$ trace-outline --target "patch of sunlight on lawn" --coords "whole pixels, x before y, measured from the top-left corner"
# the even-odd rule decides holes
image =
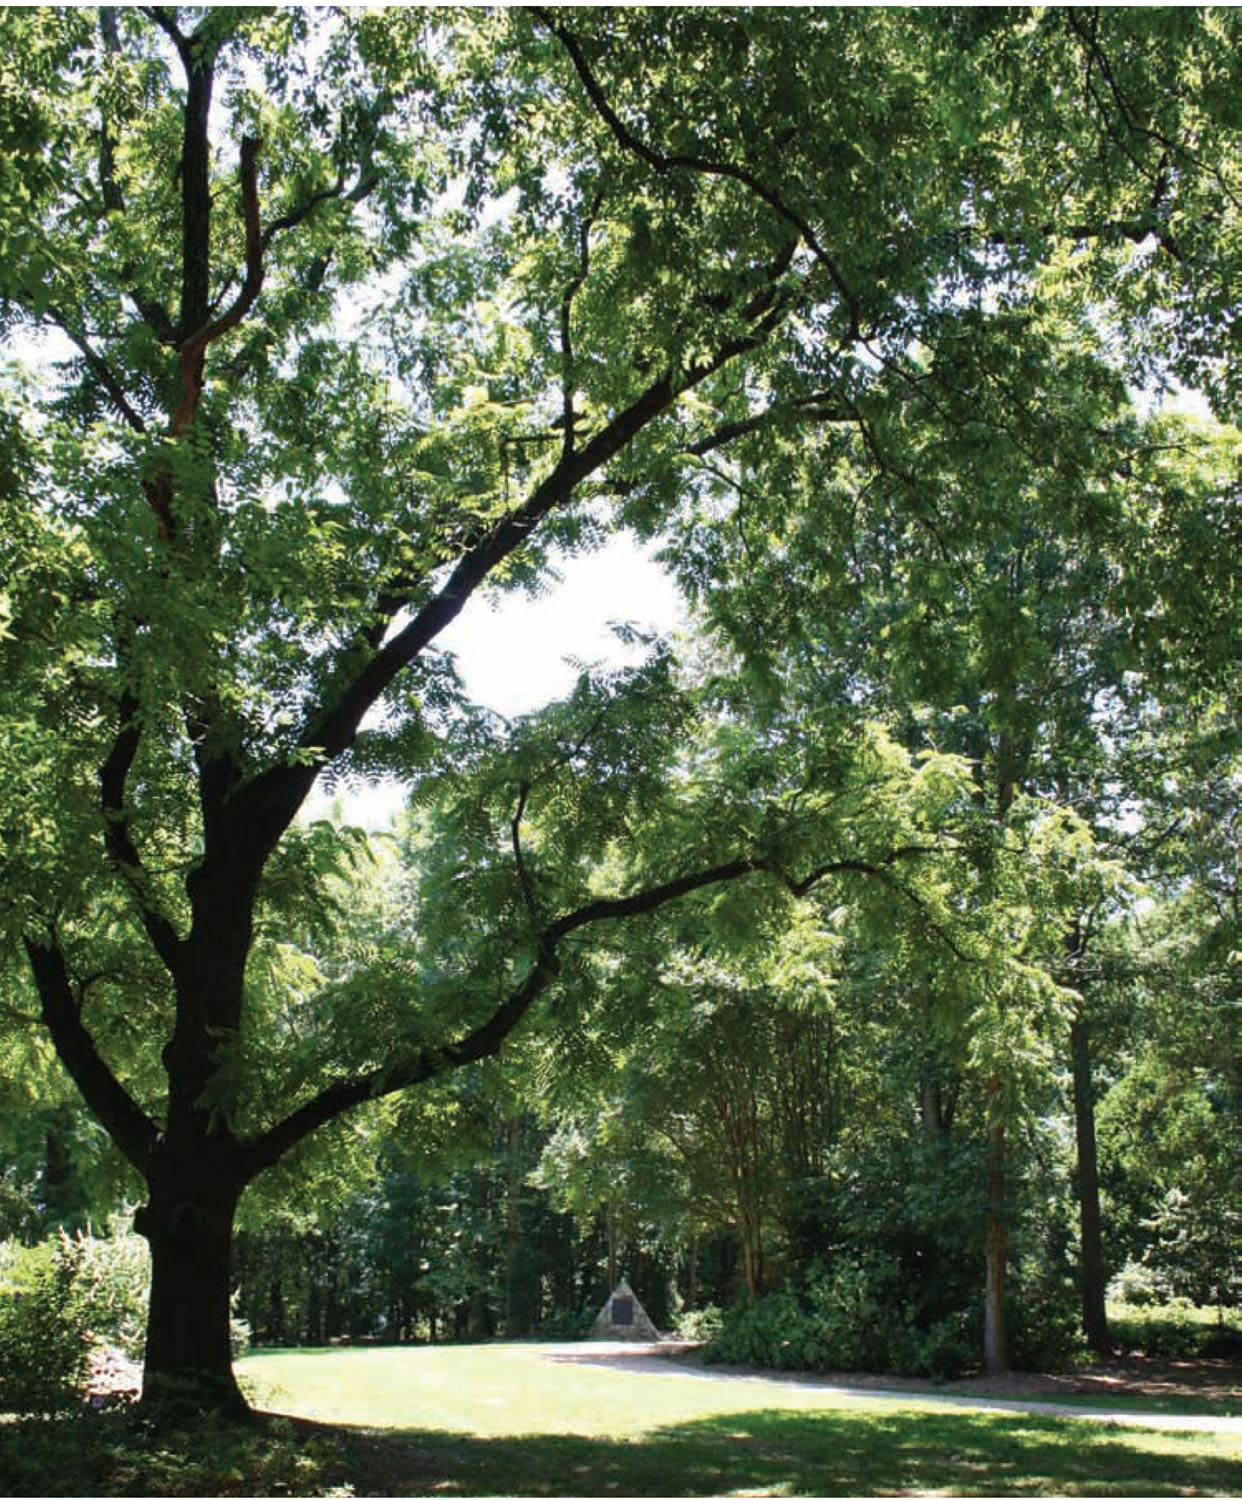
[[[280,1351],[255,1354],[238,1363],[238,1371],[260,1409],[336,1422],[389,1427],[421,1427],[497,1436],[565,1434],[589,1437],[625,1438],[707,1417],[769,1409],[809,1411],[856,1406],[857,1399],[829,1390],[781,1388],[760,1380],[709,1380],[666,1369],[649,1373],[615,1367],[591,1353],[589,1345],[491,1345]]]
[[[1242,1439],[1218,1434],[1144,1431],[1026,1413],[957,1410],[915,1397],[897,1400],[742,1377],[709,1379],[650,1356],[639,1369],[614,1362],[595,1345],[493,1345],[262,1352],[239,1362],[238,1370],[254,1402],[264,1410],[364,1429],[343,1440],[358,1467],[356,1493],[470,1495],[827,1495],[856,1494],[1073,1495],[1242,1494]]]

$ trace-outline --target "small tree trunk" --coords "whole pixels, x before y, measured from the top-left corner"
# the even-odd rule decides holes
[[[618,1240],[614,1207],[610,1198],[606,1206],[605,1214],[607,1246],[607,1254],[609,1293],[616,1287],[618,1280]]]
[[[520,1278],[530,1278],[530,1268],[523,1263],[521,1237],[521,1193],[523,1181],[523,1138],[521,1117],[515,1114],[509,1122],[507,1148],[507,1175],[505,1213],[505,1335],[510,1338],[526,1336],[530,1329],[533,1310],[529,1284],[519,1285]]]
[[[1071,1038],[1076,1144],[1076,1183],[1080,1214],[1082,1320],[1083,1332],[1091,1349],[1102,1356],[1111,1351],[1106,1309],[1106,1293],[1102,1239],[1090,1039],[1087,1023],[1080,1009],[1071,1026]]]
[[[169,1201],[157,1196],[135,1215],[135,1228],[147,1238],[153,1261],[142,1396],[144,1407],[209,1410],[240,1416],[248,1409],[234,1378],[230,1337],[230,1248],[237,1194],[193,1194],[186,1190]],[[188,1176],[184,1180],[188,1188],[195,1180]]]
[[[1005,1211],[1005,1128],[1002,1119],[994,1119],[988,1129],[988,1157],[987,1206],[985,1220],[985,1252],[984,1365],[989,1374],[1006,1373],[1009,1369],[1009,1354],[1005,1318],[1005,1294],[1007,1235]],[[988,1086],[994,1109],[1000,1086],[996,1079]]]

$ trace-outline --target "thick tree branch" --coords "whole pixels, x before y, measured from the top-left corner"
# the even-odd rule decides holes
[[[784,308],[777,279],[794,251],[791,244],[788,255],[770,271],[771,283],[749,301],[740,314],[749,328],[685,371],[662,376],[571,455],[563,457],[522,505],[489,530],[462,555],[445,582],[404,627],[354,671],[332,705],[309,722],[299,741],[300,754],[293,763],[272,768],[239,790],[233,804],[238,818],[258,825],[257,855],[262,860],[289,824],[323,766],[350,748],[365,714],[401,672],[454,620],[479,586],[509,556],[523,545],[546,515],[568,504],[580,482],[606,465],[683,394],[768,337]],[[388,600],[394,615],[404,601],[393,594]]]
[[[53,933],[41,939],[26,938],[24,944],[41,1003],[42,1018],[60,1058],[87,1103],[123,1154],[142,1173],[157,1141],[157,1127],[124,1088],[99,1054],[91,1035],[82,1024],[62,951]]]
[[[123,692],[119,704],[120,725],[110,751],[100,769],[99,777],[105,846],[110,858],[135,898],[143,925],[161,960],[172,972],[180,958],[183,946],[170,920],[153,905],[141,858],[131,836],[125,802],[126,781],[137,754],[141,733],[138,702],[129,692]]]
[[[243,138],[240,155],[240,170],[246,242],[246,275],[237,297],[225,313],[183,339],[180,348],[180,366],[183,388],[182,403],[174,419],[171,431],[174,437],[182,436],[193,420],[202,392],[206,351],[209,346],[241,322],[259,295],[264,277],[263,254],[263,238],[260,225],[256,162],[260,143],[255,137]]]
[[[252,1142],[241,1145],[239,1157],[243,1179],[249,1181],[319,1127],[367,1101],[404,1090],[495,1055],[558,973],[558,947],[568,936],[590,926],[650,914],[694,892],[755,874],[766,874],[779,880],[797,898],[831,875],[857,873],[883,879],[890,865],[930,851],[922,846],[904,846],[874,861],[850,860],[829,861],[799,880],[789,875],[774,862],[762,857],[744,857],[707,867],[625,896],[598,898],[560,916],[544,927],[535,941],[534,962],[525,977],[483,1023],[455,1043],[418,1052],[406,1061],[373,1069],[358,1078],[337,1081]]]
[[[192,39],[182,32],[166,6],[143,6],[141,11],[166,33],[173,42],[183,63],[188,69],[193,61]]]

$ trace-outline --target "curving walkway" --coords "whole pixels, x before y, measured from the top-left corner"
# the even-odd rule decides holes
[[[535,1346],[537,1354],[552,1362],[613,1368],[657,1378],[749,1382],[761,1388],[823,1389],[857,1402],[917,1402],[983,1412],[1005,1412],[1036,1417],[1058,1417],[1115,1426],[1242,1435],[1242,1416],[1173,1413],[1105,1406],[1083,1406],[1051,1401],[963,1394],[918,1388],[893,1389],[888,1387],[850,1384],[848,1378],[779,1373],[729,1366],[701,1366],[687,1363],[677,1357],[696,1346],[666,1340],[657,1345],[600,1341],[574,1345],[554,1344]]]

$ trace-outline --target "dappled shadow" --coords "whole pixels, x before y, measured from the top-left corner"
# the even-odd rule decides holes
[[[632,1437],[598,1438],[564,1435],[485,1438],[466,1433],[414,1428],[380,1430],[258,1414],[251,1422],[226,1426],[207,1421],[175,1432],[154,1432],[137,1413],[118,1412],[62,1421],[0,1422],[0,1495],[106,1496],[193,1495],[517,1496],[884,1495],[936,1492],[958,1495],[1226,1495],[1242,1493],[1242,1460],[1237,1446],[1195,1435],[1146,1432],[996,1413],[867,1409],[808,1412],[757,1410],[686,1421]]]
[[[945,1491],[955,1494],[1088,1494],[1092,1495],[1235,1494],[1242,1490],[1242,1460],[1193,1451],[1202,1441],[1179,1434],[1148,1434],[1030,1418],[977,1413],[889,1413],[870,1411],[806,1413],[759,1411],[696,1420],[630,1439],[541,1436],[489,1439],[440,1431],[352,1431],[345,1436],[349,1475],[358,1495],[571,1495],[906,1494]]]

